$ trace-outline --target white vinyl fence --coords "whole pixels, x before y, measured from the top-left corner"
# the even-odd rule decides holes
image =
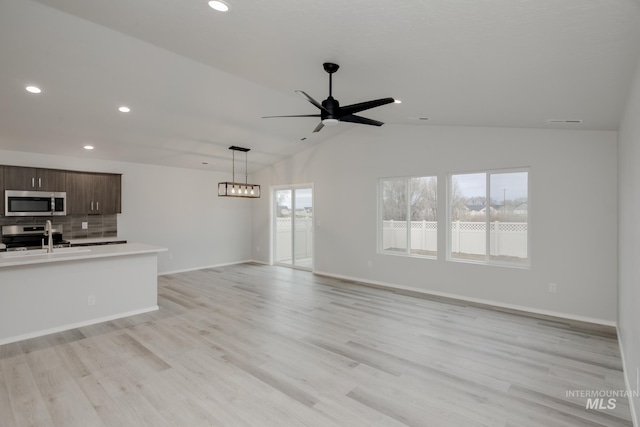
[[[418,250],[437,251],[437,222],[433,221],[411,221],[411,250]],[[383,245],[383,249],[407,249],[407,221],[383,221],[383,234],[382,239]]]
[[[490,229],[491,255],[527,258],[527,223],[515,222],[500,222],[496,221],[490,223]],[[475,254],[480,255],[485,254],[486,246],[486,222],[466,222],[456,221],[451,224],[451,253]],[[411,229],[411,250],[437,251],[437,221],[412,221],[410,225]],[[312,217],[295,217],[295,224],[296,242],[295,259],[311,258],[313,249]],[[407,221],[383,221],[383,232],[382,237],[383,249],[407,249]],[[277,218],[276,225],[276,262],[291,260],[292,250],[292,218]]]
[[[492,256],[506,256],[522,258],[527,258],[527,223],[515,222],[500,222],[496,221],[490,223],[490,240],[491,246],[490,250]],[[464,222],[456,221],[451,224],[451,253],[477,254],[482,256],[486,251],[486,222]],[[411,250],[437,251],[437,221],[412,221],[410,225],[411,229]],[[383,249],[407,248],[407,221],[383,221],[383,233],[382,237]]]
[[[311,258],[313,249],[313,232],[312,228],[313,224],[311,217],[295,217],[295,238],[296,242],[295,249],[295,259],[300,260],[306,258]],[[276,223],[276,256],[275,261],[278,262],[290,261],[292,258],[292,218],[288,217],[286,218],[277,218]]]

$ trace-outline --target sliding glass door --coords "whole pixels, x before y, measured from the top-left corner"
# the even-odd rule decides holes
[[[311,270],[313,266],[313,191],[311,186],[280,188],[274,191],[274,202],[275,212],[273,216],[274,220],[274,263],[284,265]]]

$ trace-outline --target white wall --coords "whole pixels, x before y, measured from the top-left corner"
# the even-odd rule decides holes
[[[640,367],[640,265],[638,261],[640,257],[640,188],[638,166],[640,162],[640,63],[639,61],[623,121],[619,131],[619,151],[618,174],[619,196],[619,299],[618,329],[628,385],[633,391],[640,387],[637,383],[637,371]],[[640,417],[640,399],[635,397],[632,410],[636,426]]]
[[[254,175],[254,180],[263,186],[264,197],[254,205],[253,259],[268,262],[269,232],[269,203],[268,190],[270,185],[314,183],[314,214],[316,219],[315,270],[322,273],[461,297],[612,324],[616,321],[617,242],[616,132],[425,126],[387,125],[380,128],[357,126],[329,140]],[[442,190],[446,173],[517,167],[530,166],[531,269],[518,269],[445,261],[443,252],[439,260],[431,260],[376,254],[377,180],[382,177],[438,174]],[[558,283],[558,292],[553,294],[548,291],[549,282]],[[445,230],[440,230],[440,247],[444,253]]]
[[[118,215],[118,235],[132,242],[146,243],[168,248],[168,252],[160,253],[158,257],[158,271],[164,273],[245,261],[251,259],[251,201],[217,197],[217,182],[229,180],[228,174],[151,165],[25,153],[0,150],[0,164],[101,172],[122,173],[122,214]]]

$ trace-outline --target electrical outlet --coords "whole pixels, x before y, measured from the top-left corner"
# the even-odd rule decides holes
[[[83,230],[87,230],[88,228],[88,222],[82,222],[82,228]]]
[[[368,260],[367,264],[370,269],[372,266],[372,261],[370,260]]]
[[[92,295],[88,296],[88,305],[91,306],[95,305],[96,303],[96,297],[95,295]]]
[[[557,284],[555,283],[549,283],[549,292],[552,293],[556,293],[557,291]]]

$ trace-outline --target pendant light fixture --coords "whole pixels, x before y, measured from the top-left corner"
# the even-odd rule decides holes
[[[247,161],[247,153],[251,149],[235,146],[228,147],[232,152],[233,165],[232,168],[232,182],[220,182],[218,185],[218,196],[223,197],[260,198],[260,185],[252,184],[248,184]],[[241,183],[235,182],[235,151],[245,152],[245,183]]]

